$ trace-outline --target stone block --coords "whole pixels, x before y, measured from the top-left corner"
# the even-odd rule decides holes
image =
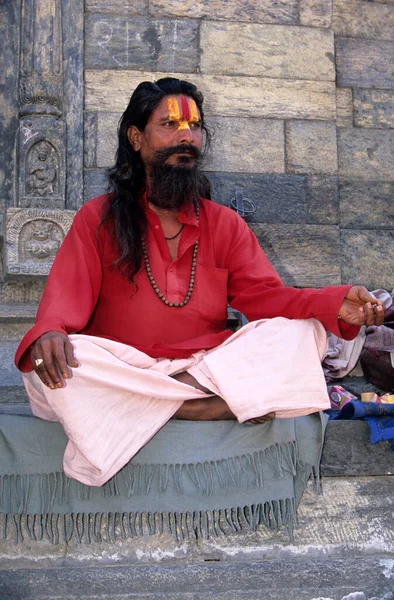
[[[2,367],[1,372],[1,386],[22,386],[22,377],[20,371],[15,367],[13,359],[19,342],[12,340],[10,341],[2,340],[0,347],[0,359]]]
[[[304,26],[317,27],[331,27],[332,15],[332,0],[300,0],[299,10],[300,18],[300,24]]]
[[[106,173],[106,169],[89,169],[85,170],[84,177],[84,202],[96,197],[106,192],[108,184]]]
[[[115,155],[118,145],[117,128],[121,114],[117,113],[97,113],[97,138],[96,157],[97,161],[95,166],[99,167],[109,167],[113,165],[115,161]]]
[[[357,89],[354,89],[354,123],[356,127],[385,128],[394,128],[394,90]]]
[[[119,70],[85,70],[85,107],[87,111],[110,112],[123,112],[128,104],[132,92],[141,81],[152,81],[171,74],[193,82],[205,94],[205,115],[218,116],[257,117],[336,120],[335,83],[326,81],[303,81],[248,77],[213,76],[196,74],[142,72]]]
[[[24,303],[33,304],[38,304],[41,298],[45,283],[44,277],[37,280],[17,281],[7,281],[3,283],[1,287],[0,298],[1,303],[24,304]]]
[[[336,93],[337,112],[337,116],[336,123],[337,127],[353,127],[353,96],[352,89],[344,88],[337,88]]]
[[[325,174],[336,174],[338,169],[337,160],[337,149],[336,128],[334,123],[326,123],[319,121],[314,122],[302,121],[290,121],[286,123],[286,163],[287,171],[291,173],[308,174],[324,173]]]
[[[391,291],[394,287],[394,273],[393,269],[394,259],[394,231],[370,230],[361,230],[341,229],[341,244],[342,284],[353,283],[364,285],[370,290],[381,288]]]
[[[306,193],[307,207],[306,222],[310,224],[335,225],[339,223],[339,205],[338,176],[331,176],[313,175],[306,178]]]
[[[92,168],[96,166],[97,162],[96,154],[97,152],[97,113],[93,112],[85,112],[84,115],[84,168]]]
[[[284,121],[254,118],[210,117],[207,123],[213,132],[212,152],[205,169],[211,171],[225,171],[259,173],[284,173]]]
[[[363,38],[379,40],[394,41],[394,6],[389,4],[382,4],[357,0],[334,0],[333,5],[332,26],[336,36],[356,38]]]
[[[233,173],[207,173],[211,184],[212,200],[226,206],[231,206],[232,198],[234,202],[236,188],[242,190],[246,209],[249,205],[247,201],[252,201],[256,207],[256,211],[244,220],[248,222],[257,223],[305,223],[305,177],[289,175],[269,175]]]
[[[271,262],[283,280],[285,284],[297,287],[322,287],[326,285],[340,285],[340,247],[339,228],[332,226],[302,225],[289,225],[281,224],[269,225],[252,223],[251,228],[257,236],[260,244]]]
[[[387,131],[367,129],[338,129],[338,151],[339,173],[342,178],[351,178],[356,177],[373,181],[381,180],[384,181],[394,181],[394,131]]]
[[[244,75],[285,79],[325,80],[334,81],[335,77],[334,60],[334,40],[332,32],[324,29],[309,29],[302,27],[279,26],[257,24],[204,21],[201,23],[200,42],[202,52],[200,66],[201,72],[205,74],[236,75]]]
[[[391,475],[393,471],[393,456],[391,450],[391,442],[388,441],[372,445],[369,441],[369,428],[367,422],[361,421],[330,420],[327,427],[321,462],[321,473],[323,477],[336,476],[348,477],[361,476]],[[344,460],[344,450],[346,454],[346,460]],[[346,450],[344,448],[346,439]]]
[[[394,42],[381,41],[362,39],[353,39],[336,37],[336,55],[337,77],[338,85],[342,87],[376,88],[387,89],[394,89]]]
[[[71,211],[57,211],[33,209],[14,209],[7,210],[6,237],[6,274],[11,275],[48,275],[50,268],[58,250],[71,224],[75,213]]]
[[[211,0],[184,0],[181,2],[178,0],[150,0],[149,5],[150,14],[154,17],[159,17],[166,16],[199,19],[226,20],[240,22],[252,22],[284,24],[296,24],[298,21],[298,5],[297,0],[260,0],[257,2],[254,0],[228,0],[225,2],[211,2]]]
[[[394,229],[393,209],[394,187],[394,182],[371,182],[359,181],[358,179],[351,181],[340,181],[340,223],[341,227],[358,229],[363,228]]]
[[[196,71],[199,63],[198,38],[198,22],[191,20],[171,20],[167,19],[153,20],[147,17],[137,16],[129,19],[115,15],[106,15],[94,13],[87,15],[85,26],[85,68],[99,68],[160,70],[167,71],[175,70],[190,73]]]
[[[85,9],[87,13],[93,12],[121,14],[128,15],[135,15],[147,13],[148,5],[148,0],[111,0],[110,2],[107,0],[85,0]]]

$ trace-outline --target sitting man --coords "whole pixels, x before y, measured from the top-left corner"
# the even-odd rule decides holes
[[[321,363],[326,349],[326,329],[348,340],[356,336],[360,325],[381,325],[385,311],[380,303],[361,286],[341,286],[300,290],[283,285],[248,226],[234,211],[209,200],[209,185],[201,170],[203,138],[210,141],[203,110],[203,95],[190,83],[166,77],[154,83],[144,81],[135,90],[119,124],[119,145],[115,165],[109,173],[110,193],[91,200],[80,209],[55,259],[34,325],[21,342],[15,360],[22,373],[35,416],[62,423],[69,440],[63,460],[66,474],[90,485],[101,485],[123,467],[170,419],[205,420],[235,419],[257,423],[274,415],[279,418],[300,416],[330,408]],[[245,315],[250,322],[234,334],[226,328],[228,304]]]

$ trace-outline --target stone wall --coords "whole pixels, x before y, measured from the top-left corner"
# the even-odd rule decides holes
[[[86,0],[85,32],[85,200],[103,190],[105,168],[112,164],[116,147],[116,124],[134,86],[143,79],[153,80],[170,72],[195,82],[205,95],[206,111],[215,139],[206,168],[212,182],[214,200],[228,205],[238,189],[258,206],[248,219],[269,257],[288,285],[319,286],[357,281],[373,288],[382,286],[390,290],[394,287],[394,213],[393,209],[394,173],[394,2],[369,2],[362,0],[232,0],[212,3],[208,0],[155,0],[134,2]]]
[[[6,79],[0,102],[4,115],[4,134],[0,140],[0,192],[4,267],[0,293],[1,304],[37,302],[51,261],[73,213],[82,202],[106,190],[105,171],[114,161],[117,122],[138,82],[172,73],[196,83],[205,95],[206,114],[215,139],[206,163],[214,200],[227,205],[239,193],[256,204],[256,211],[247,218],[265,250],[287,285],[306,286],[359,282],[370,287],[394,288],[394,221],[393,216],[394,162],[394,0],[219,0],[62,0],[18,0],[12,3],[0,2],[0,24]],[[28,127],[34,127],[48,145],[47,174],[58,155],[57,187],[39,188],[25,172],[38,158],[30,151]],[[48,91],[48,77],[39,65],[49,57],[59,57],[60,70],[51,66],[59,97],[54,99]],[[37,89],[32,102],[21,97],[21,81],[33,78]],[[51,229],[46,245],[35,238],[38,229],[38,238]],[[48,250],[45,260],[40,256],[42,248]],[[43,88],[45,99],[37,99]]]

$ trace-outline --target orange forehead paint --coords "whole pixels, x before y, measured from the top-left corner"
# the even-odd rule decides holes
[[[199,122],[199,117],[197,105],[193,99],[182,96],[179,103],[178,99],[174,97],[167,98],[167,106],[170,120],[173,121],[178,122],[178,130],[189,128],[189,122]]]

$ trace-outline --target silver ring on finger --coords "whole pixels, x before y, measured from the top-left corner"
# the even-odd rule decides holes
[[[34,361],[35,367],[39,367],[44,361],[42,358],[38,358],[40,359],[37,359]]]

